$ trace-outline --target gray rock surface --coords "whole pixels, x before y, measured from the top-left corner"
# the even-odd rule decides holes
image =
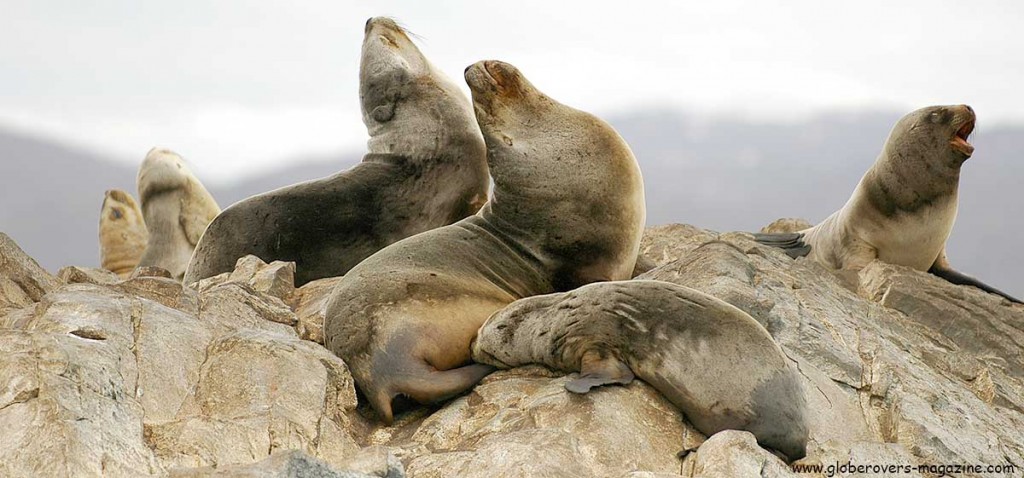
[[[0,316],[0,476],[164,476],[197,477],[366,476],[388,477],[505,476],[631,477],[796,476],[790,467],[758,445],[748,433],[729,431],[702,437],[661,394],[641,381],[580,396],[565,392],[566,377],[535,365],[492,374],[468,394],[434,407],[407,407],[391,428],[378,424],[367,407],[359,407],[347,365],[320,346],[323,303],[337,279],[318,280],[296,290],[291,283],[293,266],[243,257],[235,271],[185,287],[154,272],[119,281],[89,269],[66,268],[58,280],[42,271],[9,240],[0,240]],[[642,251],[659,266],[640,277],[670,281],[710,293],[743,309],[764,325],[797,364],[805,380],[812,419],[809,455],[796,464],[1014,464],[1017,471],[987,476],[1019,476],[1024,469],[1024,308],[973,288],[952,285],[930,275],[876,262],[851,280],[757,244],[745,233],[717,233],[682,224],[648,229]]]

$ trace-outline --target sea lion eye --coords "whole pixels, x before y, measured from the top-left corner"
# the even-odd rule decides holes
[[[949,123],[952,118],[952,114],[947,110],[943,109],[944,110],[933,111],[929,116],[929,121],[936,124],[941,123]]]
[[[112,209],[111,212],[112,219],[117,220],[117,219],[121,219],[123,216],[123,214],[120,209]]]

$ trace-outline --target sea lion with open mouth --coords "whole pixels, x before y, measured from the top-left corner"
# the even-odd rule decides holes
[[[975,127],[976,116],[972,108],[966,105],[926,107],[910,113],[897,122],[876,161],[863,177],[849,200],[842,208],[817,225],[796,233],[754,234],[758,242],[782,248],[793,258],[805,256],[835,270],[858,271],[875,259],[932,273],[954,284],[974,286],[1018,303],[1022,301],[955,270],[947,260],[945,247],[957,214],[960,168],[975,150],[967,140]]]

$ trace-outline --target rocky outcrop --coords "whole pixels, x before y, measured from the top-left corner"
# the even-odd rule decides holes
[[[11,238],[5,234],[0,233],[0,316],[11,310],[26,307],[41,300],[44,295],[59,285],[59,281],[39,266],[37,262],[23,252]]]
[[[729,430],[705,438],[657,391],[640,381],[579,396],[565,392],[566,377],[536,365],[492,374],[468,394],[435,407],[405,407],[393,427],[382,426],[360,405],[345,363],[321,347],[323,307],[337,279],[318,280],[296,290],[293,285],[294,265],[241,258],[235,270],[185,288],[155,271],[138,271],[127,281],[90,269],[66,268],[54,279],[4,237],[0,238],[0,366],[0,476],[85,476],[268,477],[289,476],[362,477],[531,476],[630,477],[805,476],[757,444],[749,433]],[[1015,465],[1017,470],[985,476],[1020,476],[1024,460],[1024,308],[973,288],[952,285],[930,275],[874,262],[852,280],[753,242],[748,234],[712,232],[681,224],[648,229],[641,251],[658,265],[640,278],[666,280],[710,293],[748,312],[769,330],[804,376],[812,416],[809,456],[793,465],[865,464],[886,465],[954,464]]]

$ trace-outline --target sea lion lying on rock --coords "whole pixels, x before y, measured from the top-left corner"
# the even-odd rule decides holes
[[[505,369],[534,363],[581,375],[565,384],[570,393],[586,393],[596,386],[631,383],[635,375],[654,387],[681,410],[697,429],[709,436],[725,429],[749,430],[763,446],[777,450],[792,460],[804,457],[809,433],[805,418],[806,401],[798,372],[764,327],[742,310],[702,292],[667,282],[644,280],[593,283],[568,292],[523,298],[493,314],[479,330],[471,348],[474,361]]]

